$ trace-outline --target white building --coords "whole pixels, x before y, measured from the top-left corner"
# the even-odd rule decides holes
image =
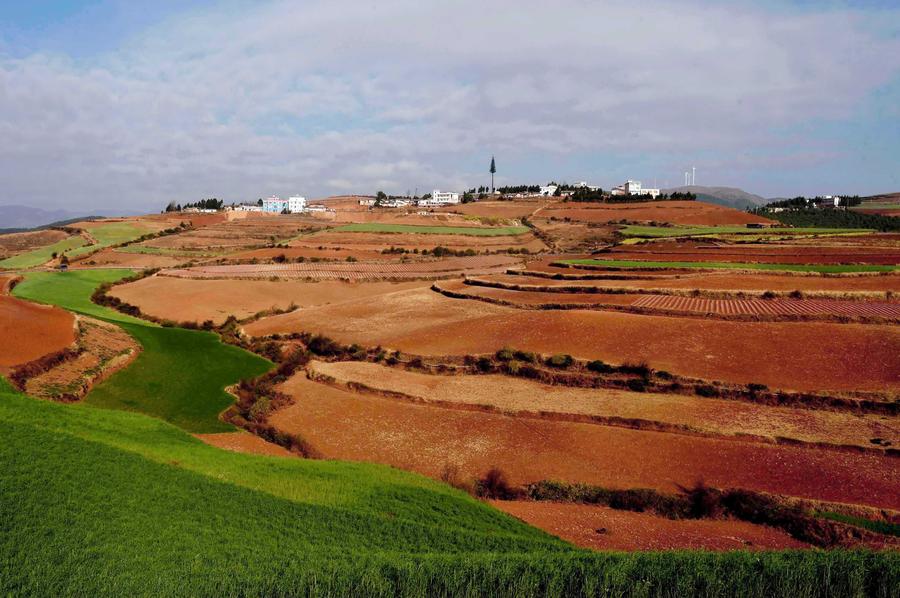
[[[261,212],[264,210],[261,206],[255,204],[249,205],[251,204],[242,204],[235,207],[235,211],[254,212]]]
[[[436,189],[432,193],[432,200],[446,204],[456,204],[460,203],[460,194],[455,192],[442,192]]]
[[[600,189],[600,186],[590,185],[585,181],[581,181],[573,185],[573,186],[577,188],[587,189],[591,191],[596,191]]]
[[[272,196],[263,200],[263,210],[264,212],[280,214],[287,209],[288,205],[287,201],[276,196]]]
[[[302,196],[291,196],[288,200],[288,211],[291,213],[300,213],[305,211],[306,205],[306,198]]]
[[[550,184],[552,185],[541,186],[540,189],[539,194],[543,196],[553,196],[556,192],[559,186]]]
[[[611,190],[611,195],[636,195],[634,196],[649,195],[655,199],[660,194],[660,189],[648,188],[643,188],[640,181],[629,180],[622,185],[616,187]]]
[[[367,198],[363,199],[360,199],[357,203],[361,206],[368,206],[370,207],[375,205],[375,201],[377,201],[373,198]]]

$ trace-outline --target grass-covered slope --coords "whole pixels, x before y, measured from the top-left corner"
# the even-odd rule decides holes
[[[233,426],[219,420],[218,415],[234,401],[223,389],[241,379],[254,377],[267,371],[272,363],[242,349],[223,344],[214,333],[173,328],[164,328],[92,303],[89,298],[98,284],[117,280],[132,273],[120,270],[92,270],[61,273],[29,273],[13,291],[19,297],[56,305],[77,312],[104,319],[120,325],[142,345],[143,350],[134,362],[94,388],[86,398],[86,403],[102,407],[136,411],[159,417],[197,434],[234,430]]]
[[[52,253],[61,254],[87,244],[87,240],[80,236],[74,235],[47,246],[42,247],[7,258],[0,261],[0,269],[14,269],[35,267],[45,263],[52,259]]]
[[[69,252],[70,257],[74,257],[88,253],[107,247],[136,240],[142,236],[153,231],[151,228],[128,222],[113,222],[88,229],[91,236],[96,240],[96,244],[79,248]]]
[[[244,455],[211,448],[169,424],[139,414],[43,402],[15,393],[0,379],[0,460],[0,593],[12,595],[216,595],[530,596],[629,595],[654,596],[889,596],[900,581],[900,557],[895,553],[848,552],[592,554],[577,550],[442,484],[383,466]]]

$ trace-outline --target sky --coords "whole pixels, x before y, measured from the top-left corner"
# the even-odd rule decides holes
[[[77,211],[158,211],[170,201],[183,203],[213,196],[234,203],[269,196],[398,193],[464,189],[490,183],[489,160],[496,155],[498,185],[583,180],[608,188],[632,178],[660,188],[682,184],[684,171],[696,166],[696,184],[739,187],[766,197],[827,194],[870,194],[900,191],[900,1],[611,1],[594,0],[318,1],[33,0],[0,3],[0,203]]]

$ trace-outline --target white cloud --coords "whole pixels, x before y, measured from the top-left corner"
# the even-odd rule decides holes
[[[193,12],[142,33],[119,50],[88,65],[40,54],[21,59],[0,58],[0,203],[44,202],[53,207],[150,206],[214,195],[231,200],[254,198],[272,192],[318,195],[336,192],[448,187],[470,179],[464,166],[472,157],[504,152],[533,157],[601,152],[730,151],[778,146],[780,128],[815,119],[849,119],[872,90],[895,79],[900,68],[900,39],[876,35],[873,19],[888,16],[845,11],[790,13],[695,4],[563,1],[550,3],[525,1],[429,3],[400,0],[372,4],[339,2],[275,3],[247,12]],[[809,140],[791,140],[805,155],[814,156]],[[519,173],[532,180],[554,176],[554,172]]]

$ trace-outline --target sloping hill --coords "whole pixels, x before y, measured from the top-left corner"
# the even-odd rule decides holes
[[[765,205],[769,201],[760,196],[746,192],[740,189],[731,187],[718,187],[689,185],[661,190],[664,194],[676,192],[683,193],[689,192],[695,194],[698,200],[716,204],[741,210]]]

